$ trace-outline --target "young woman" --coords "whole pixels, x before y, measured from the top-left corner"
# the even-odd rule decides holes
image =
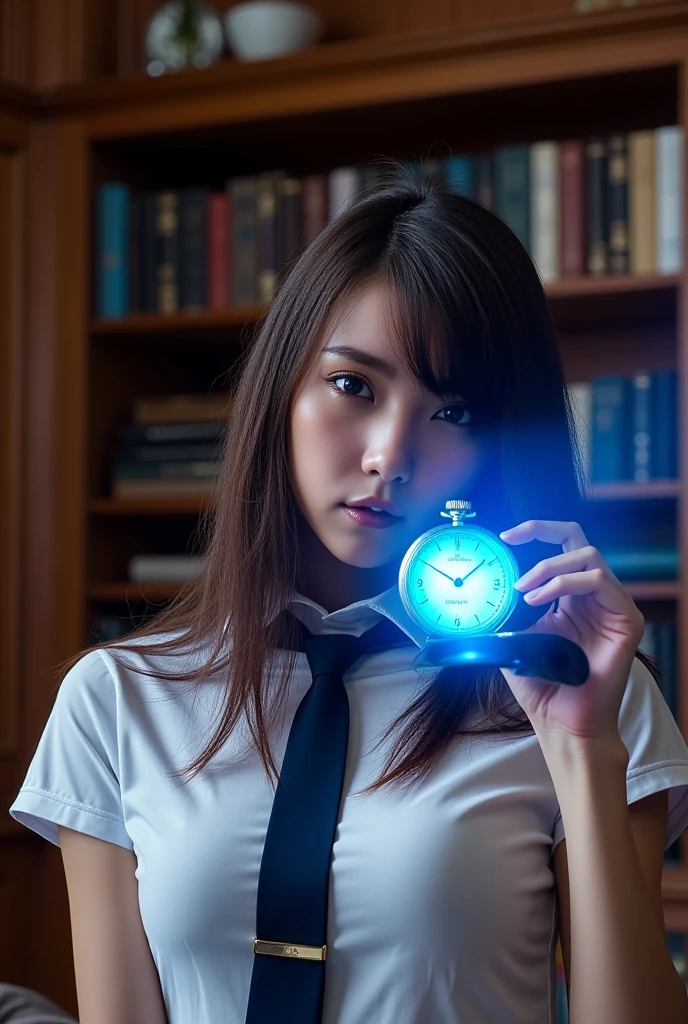
[[[448,187],[437,172],[420,177],[395,164],[320,233],[291,268],[256,335],[231,402],[231,420],[202,576],[158,618],[123,642],[97,645],[71,662],[11,815],[62,848],[68,886],[81,1024],[239,1024],[245,1020],[253,965],[259,868],[277,780],[293,717],[312,680],[305,655],[294,650],[294,615],[313,633],[363,633],[386,617],[400,627],[409,644],[360,658],[344,676],[350,711],[347,767],[331,866],[323,1021],[328,1024],[540,1024],[555,1020],[555,948],[561,937],[573,1024],[688,1020],[687,996],[666,947],[661,896],[662,854],[688,824],[688,748],[657,686],[656,669],[638,650],[644,618],[588,537],[586,494],[557,340],[536,268],[515,235],[493,212]],[[400,561],[415,538],[435,525],[449,498],[470,498],[478,524],[503,536],[519,561],[521,598],[503,630],[559,633],[586,652],[591,671],[584,686],[570,687],[487,668],[412,669],[423,636],[401,604],[397,584]]]

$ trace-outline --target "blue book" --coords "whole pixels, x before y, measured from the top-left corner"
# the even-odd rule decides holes
[[[678,424],[677,420],[678,394],[678,374],[676,370],[663,370],[654,372],[655,394],[656,399],[654,409],[653,423],[655,462],[655,471],[657,479],[675,479],[678,474]]]
[[[511,228],[527,250],[531,251],[531,221],[530,147],[525,144],[497,147],[494,153],[494,206],[497,213]]]
[[[444,164],[446,178],[455,191],[473,197],[475,196],[475,159],[469,154],[462,154],[449,157]]]
[[[97,311],[97,315],[104,318],[125,316],[128,312],[128,255],[129,188],[122,183],[112,182],[98,187],[96,200]]]
[[[632,435],[631,478],[637,482],[645,482],[656,478],[655,463],[655,440],[652,428],[654,419],[655,393],[655,378],[649,371],[638,371],[631,377],[632,401]]]
[[[677,631],[675,622],[663,622],[657,624],[657,642],[656,646],[657,654],[656,659],[662,675],[660,687],[665,700],[674,717],[678,720],[679,709],[678,704],[677,677]]]
[[[631,385],[628,379],[620,375],[595,375],[591,380],[592,414],[592,428],[591,437],[592,459],[591,482],[606,482],[628,480],[630,475],[629,442],[631,414]]]

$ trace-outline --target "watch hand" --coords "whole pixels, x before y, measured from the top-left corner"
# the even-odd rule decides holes
[[[437,572],[454,582],[454,578],[445,573],[430,563],[426,562],[422,557],[420,560],[421,561],[428,566],[432,568]]]
[[[464,578],[463,576],[463,582],[474,572],[482,566],[486,560],[487,559],[483,559],[483,561],[469,572]]]

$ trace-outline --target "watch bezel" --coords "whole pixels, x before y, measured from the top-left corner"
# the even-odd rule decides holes
[[[439,638],[446,639],[496,632],[511,616],[518,600],[518,592],[512,589],[508,600],[499,616],[487,630],[482,626],[473,627],[452,632],[436,629],[431,633],[429,623],[417,614],[408,581],[410,566],[418,550],[436,535],[449,533],[454,530],[459,530],[466,534],[488,538],[491,544],[495,545],[500,552],[500,556],[512,572],[514,581],[519,577],[520,572],[518,564],[512,551],[495,533],[475,524],[465,523],[459,526],[441,524],[424,532],[408,548],[400,565],[398,586],[401,599],[405,610],[417,625],[429,634],[429,639]]]

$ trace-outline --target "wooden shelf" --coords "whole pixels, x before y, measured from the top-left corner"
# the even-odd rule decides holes
[[[221,310],[205,310],[185,312],[170,315],[144,314],[118,319],[94,319],[91,324],[91,336],[99,338],[119,338],[129,336],[146,336],[157,335],[166,338],[171,335],[181,335],[189,337],[201,333],[224,337],[227,329],[236,330],[248,325],[257,323],[269,307],[256,305],[255,307],[233,307]]]
[[[598,326],[600,319],[618,325],[625,323],[637,324],[639,317],[651,316],[656,319],[659,305],[663,305],[664,319],[674,319],[676,309],[676,296],[681,280],[679,275],[648,274],[595,277],[586,276],[549,283],[545,287],[558,327],[568,329],[587,324]],[[246,326],[256,325],[270,308],[262,303],[252,307],[231,307],[224,310],[203,310],[171,315],[144,314],[116,319],[93,319],[89,330],[93,338],[114,339],[132,337],[160,338],[200,336],[225,340],[227,329],[236,332]]]
[[[688,6],[684,0],[657,0],[637,7],[595,11],[583,17],[572,9],[531,21],[517,18],[501,24],[466,30],[401,32],[328,42],[276,59],[253,62],[225,59],[205,69],[189,69],[154,79],[144,74],[96,79],[44,93],[41,101],[45,113],[68,115],[88,113],[95,117],[108,112],[127,117],[130,124],[140,112],[148,120],[156,111],[159,131],[161,107],[167,120],[187,121],[194,106],[238,97],[243,107],[243,118],[257,115],[250,101],[257,91],[264,95],[274,117],[291,112],[293,106],[284,109],[289,91],[302,93],[302,105],[314,109],[331,104],[331,84],[336,82],[338,104],[347,99],[352,87],[358,104],[371,102],[369,94],[362,98],[355,79],[375,75],[388,77],[397,73],[406,84],[404,94],[421,92],[415,73],[430,70],[423,88],[430,96],[446,92],[445,75],[452,63],[460,67],[481,57],[501,65],[503,69],[489,67],[483,78],[507,86],[511,80],[538,73],[531,58],[515,77],[509,58],[519,48],[570,52],[570,64],[580,69],[581,61],[576,49],[585,41],[606,43],[610,35],[623,36],[641,35],[647,56],[640,65],[650,63],[654,34],[666,32],[668,37],[661,40],[666,60],[671,60],[669,32],[685,27]],[[561,59],[547,68],[547,80],[571,73]],[[613,68],[617,53],[607,44],[602,51],[606,65]],[[463,88],[470,89],[473,84],[463,74]],[[387,100],[388,90],[376,94]]]

